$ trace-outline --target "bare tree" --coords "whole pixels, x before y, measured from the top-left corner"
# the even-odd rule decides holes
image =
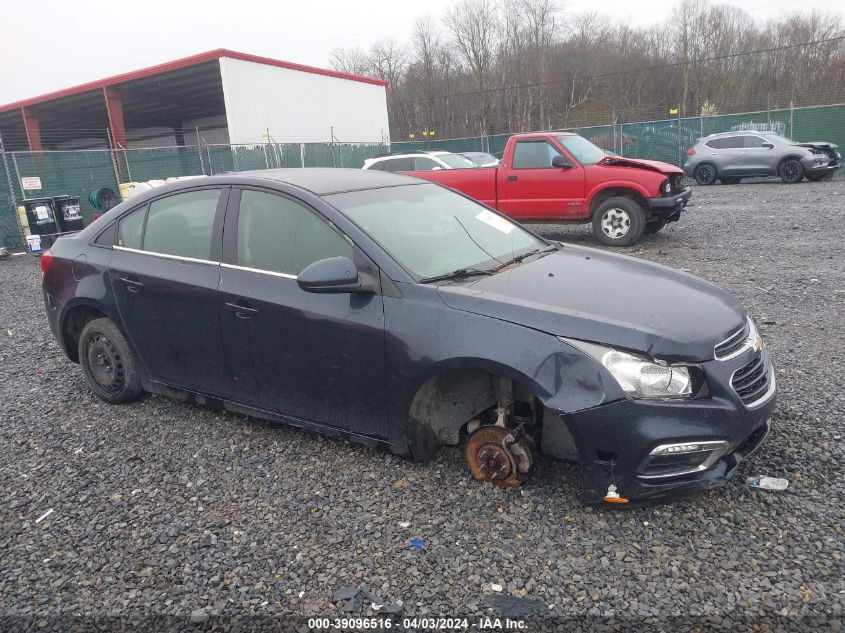
[[[481,100],[481,130],[483,134],[488,134],[490,119],[490,95],[488,91],[490,84],[494,54],[497,40],[497,15],[495,7],[491,0],[461,0],[446,13],[445,22],[452,36],[452,43],[469,69]]]
[[[570,15],[561,10],[554,0],[456,0],[440,21],[429,15],[417,19],[407,48],[395,40],[378,41],[367,50],[356,48],[332,50],[331,66],[344,71],[387,79],[391,130],[400,138],[436,128],[439,138],[538,129],[606,124],[615,119],[648,120],[666,118],[670,107],[680,106],[682,115],[696,116],[703,112],[734,112],[826,103],[841,103],[845,98],[845,50],[841,17],[809,11],[787,15],[763,23],[741,8],[704,0],[681,0],[659,25],[635,27],[592,13]]]
[[[346,73],[360,75],[370,75],[373,69],[369,55],[363,50],[359,48],[335,48],[330,51],[329,60],[330,66],[335,70]]]

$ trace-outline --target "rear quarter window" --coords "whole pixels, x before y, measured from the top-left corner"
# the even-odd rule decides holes
[[[121,217],[118,226],[118,245],[126,248],[141,249],[144,222],[146,214],[147,206],[143,206]]]
[[[116,223],[112,222],[109,226],[100,232],[93,241],[92,243],[98,246],[107,247],[111,247],[115,244]]]

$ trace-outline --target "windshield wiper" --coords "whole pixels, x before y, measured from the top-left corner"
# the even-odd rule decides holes
[[[490,270],[474,268],[461,268],[449,273],[420,279],[418,283],[430,283],[440,281],[450,280],[482,275],[485,276],[493,275],[495,273]]]
[[[558,250],[558,247],[554,245],[550,245],[541,249],[537,248],[515,257],[505,262],[495,270],[500,270],[506,266],[516,263],[519,263],[531,256],[544,253],[549,253]]]

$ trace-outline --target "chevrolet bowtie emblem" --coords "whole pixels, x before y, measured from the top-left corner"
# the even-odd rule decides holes
[[[764,346],[763,341],[761,337],[757,336],[754,342],[754,349],[759,352],[763,347]]]

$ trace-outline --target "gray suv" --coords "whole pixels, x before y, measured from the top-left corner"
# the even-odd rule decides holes
[[[744,177],[767,176],[778,176],[786,183],[797,183],[805,177],[809,180],[814,181],[832,177],[839,164],[840,154],[836,151],[837,145],[825,142],[799,143],[769,131],[741,131],[715,134],[699,139],[695,146],[687,151],[687,159],[684,165],[685,175],[693,176],[699,185],[711,185],[718,179],[724,184],[737,184]]]

